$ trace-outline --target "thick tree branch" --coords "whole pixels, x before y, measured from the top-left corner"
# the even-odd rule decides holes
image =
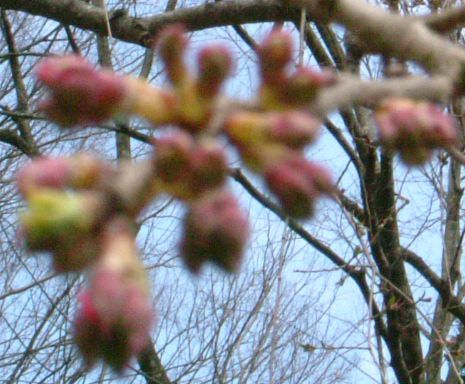
[[[152,45],[154,36],[163,26],[173,23],[184,23],[189,30],[198,30],[235,24],[253,23],[290,20],[298,16],[298,11],[292,8],[284,6],[278,0],[266,0],[258,2],[247,0],[243,1],[210,3],[202,6],[182,9],[151,17],[143,18],[130,17],[126,12],[121,11],[110,13],[110,20],[112,36],[118,39],[148,47]],[[107,31],[104,11],[98,8],[77,0],[0,0],[0,8],[22,11],[35,15],[46,17],[62,23],[75,26],[79,28],[96,32],[102,35],[107,35]]]

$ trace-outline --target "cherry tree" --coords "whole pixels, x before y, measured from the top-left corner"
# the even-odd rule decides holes
[[[55,286],[59,298],[35,326],[41,329],[52,322],[58,306],[79,302],[75,318],[59,324],[73,334],[69,342],[76,347],[61,362],[79,378],[99,361],[124,377],[135,357],[147,382],[195,381],[316,382],[345,380],[344,365],[356,367],[354,355],[345,358],[344,349],[356,352],[358,344],[372,362],[359,370],[367,377],[387,384],[394,378],[401,383],[460,383],[465,362],[463,324],[465,317],[461,276],[462,218],[461,212],[463,149],[462,105],[464,62],[461,27],[465,20],[465,8],[453,2],[420,1],[413,4],[390,0],[372,5],[361,0],[238,1],[199,5],[168,3],[164,12],[143,4],[40,0],[36,2],[0,0],[7,63],[12,79],[5,82],[4,129],[0,138],[9,148],[5,165],[6,191],[12,194],[11,179],[27,206],[19,216],[17,240],[28,253],[45,252],[51,256],[51,269],[67,281],[66,287]],[[256,222],[250,219],[256,209],[265,209],[274,215],[267,228],[274,232],[273,221],[285,232],[270,261],[259,269],[266,278],[253,306],[242,312],[239,297],[248,290],[236,280],[221,286],[238,294],[219,299],[214,289],[201,300],[224,301],[215,332],[202,332],[211,341],[188,344],[188,356],[200,364],[163,363],[149,335],[157,321],[169,325],[170,311],[153,308],[150,272],[163,269],[163,264],[147,268],[139,254],[135,235],[149,231],[166,238],[157,228],[144,225],[167,210],[166,199],[183,211],[173,249],[195,282],[210,271],[214,274],[255,274],[245,266],[254,255]],[[296,254],[311,254],[293,287],[320,289],[312,275],[326,276],[323,296],[336,293],[325,314],[352,312],[346,346],[330,331],[319,341],[315,329],[303,342],[302,325],[318,313],[318,307],[296,302],[283,295],[283,283],[303,262],[291,261],[289,244],[304,248]],[[259,77],[247,98],[228,93],[223,83],[233,74],[238,61],[223,43],[206,43],[194,56],[187,33],[219,28],[235,34],[242,50],[253,52]],[[54,144],[81,134],[86,142],[98,144],[111,131],[116,132],[117,163],[62,145],[66,155],[53,154],[47,119],[56,123]],[[53,20],[33,46],[49,52],[51,42],[68,53],[39,60],[29,47],[20,27],[44,18]],[[26,365],[39,332],[23,339],[29,342],[9,373],[10,383],[20,376]],[[88,54],[87,31],[97,33],[96,53],[101,69],[82,57]],[[46,275],[23,288],[7,290],[3,298],[45,285],[52,276]],[[342,301],[336,295],[344,289],[364,303],[362,312]],[[228,179],[261,208],[246,210]],[[26,269],[38,259],[17,257],[5,266],[11,270],[16,262]],[[169,83],[147,82],[153,68],[160,69]],[[322,162],[315,153],[319,145],[331,147],[333,152]],[[10,165],[18,153],[34,158],[21,167]],[[133,156],[134,142],[145,144],[143,156]],[[249,350],[241,346],[248,336],[258,339]],[[271,22],[264,33],[248,24]],[[317,254],[324,258],[324,269],[311,263]],[[127,74],[139,60],[142,68],[137,76]],[[184,324],[187,333],[202,327],[191,321]],[[129,64],[114,71],[119,55]],[[230,322],[232,338],[224,336],[224,324]],[[266,250],[276,248],[269,233]],[[6,239],[11,238],[13,228],[4,229]],[[186,301],[197,301],[198,294],[190,294]],[[279,347],[288,340],[295,348]],[[5,209],[5,223],[13,215]],[[202,358],[212,363],[208,368],[201,363]],[[174,356],[167,343],[166,356]],[[57,328],[48,334],[58,338]],[[17,39],[26,47],[18,50]],[[191,351],[203,347],[206,353]]]

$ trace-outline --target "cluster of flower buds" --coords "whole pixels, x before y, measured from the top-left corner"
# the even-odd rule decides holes
[[[226,190],[218,190],[205,195],[200,199],[192,203],[189,208],[184,221],[184,234],[181,245],[182,254],[187,267],[194,273],[199,271],[205,261],[212,262],[224,270],[231,272],[237,271],[240,263],[244,245],[248,238],[248,223],[247,218],[240,209],[234,196]]]
[[[303,150],[317,138],[320,121],[305,109],[322,90],[335,82],[334,74],[301,67],[290,71],[293,48],[290,35],[281,30],[273,30],[257,49],[261,74],[260,103],[253,108],[242,108],[235,104],[215,116],[222,85],[232,69],[231,56],[225,46],[211,45],[201,50],[197,58],[197,73],[192,74],[186,63],[185,57],[188,41],[183,27],[175,24],[161,32],[158,38],[158,49],[171,85],[166,88],[157,88],[139,79],[117,75],[106,70],[98,70],[79,56],[54,57],[44,60],[37,68],[38,79],[49,89],[49,97],[41,106],[48,116],[63,126],[88,125],[97,124],[121,114],[138,116],[157,126],[178,127],[168,135],[160,134],[153,141],[154,155],[143,162],[112,166],[89,155],[78,155],[67,158],[37,158],[18,173],[18,188],[30,206],[22,215],[21,235],[30,251],[51,251],[56,269],[62,273],[89,269],[89,284],[80,296],[80,306],[76,323],[76,342],[89,367],[100,358],[120,372],[132,358],[145,348],[153,317],[146,274],[138,256],[131,224],[139,212],[162,192],[186,204],[180,251],[188,269],[196,274],[208,261],[231,273],[238,269],[248,236],[247,217],[225,185],[228,170],[222,134],[235,147],[245,165],[261,176],[286,213],[297,218],[307,218],[313,214],[315,202],[322,196],[331,196],[335,189],[331,176],[323,166],[307,160]],[[377,112],[381,142],[390,150],[397,149],[408,164],[420,164],[428,158],[433,149],[455,145],[458,135],[452,120],[431,104],[399,99],[386,101]]]
[[[97,124],[107,119],[118,111],[127,102],[128,92],[127,86],[123,79],[108,71],[96,71],[93,66],[84,59],[78,56],[71,55],[64,57],[54,57],[46,59],[37,67],[36,71],[39,81],[47,87],[50,92],[50,97],[40,104],[41,109],[45,111],[51,119],[63,126]]]
[[[400,98],[386,100],[376,112],[376,119],[379,129],[380,141],[388,151],[398,150],[404,162],[410,165],[420,165],[425,163],[431,156],[432,150],[440,148],[447,148],[457,144],[458,138],[458,131],[455,122],[452,117],[446,114],[435,105],[428,102],[420,102],[408,99]]]
[[[148,345],[150,341],[149,334],[154,318],[150,297],[150,284],[146,273],[140,261],[134,239],[133,229],[130,222],[122,217],[116,217],[109,222],[102,234],[102,253],[90,274],[90,284],[79,295],[80,306],[76,321],[75,337],[76,343],[86,363],[90,368],[100,358],[117,371],[121,371],[125,368],[132,357],[140,354]]]
[[[115,169],[101,160],[87,154],[78,154],[72,157],[55,158],[47,157],[36,159],[19,171],[17,176],[19,190],[28,202],[28,209],[22,213],[20,234],[29,250],[51,252],[55,270],[62,273],[88,270],[90,277],[89,286],[80,294],[81,306],[76,323],[76,343],[89,368],[100,358],[117,370],[122,370],[129,362],[132,357],[140,353],[147,343],[153,316],[146,273],[138,257],[134,234],[128,217],[119,217],[111,205],[111,197],[108,193],[112,180],[117,174]]]
[[[108,70],[97,70],[87,60],[75,55],[48,58],[38,65],[36,73],[39,80],[49,91],[49,97],[40,104],[40,109],[45,112],[50,119],[65,127],[72,126],[85,126],[99,124],[113,117],[124,115],[136,115],[145,119],[157,126],[167,124],[177,125],[195,134],[206,128],[222,85],[232,69],[232,59],[228,49],[221,45],[211,45],[200,51],[198,58],[198,75],[192,76],[185,63],[185,52],[188,42],[184,28],[180,25],[174,25],[161,32],[158,41],[160,55],[165,64],[168,77],[173,87],[169,89],[163,89],[150,86],[145,81],[127,76],[119,76]]]
[[[306,160],[303,153],[305,146],[313,142],[317,135],[320,122],[314,117],[306,112],[299,111],[257,113],[251,112],[239,112],[231,115],[227,122],[225,130],[230,139],[234,143],[246,165],[255,172],[263,175],[269,189],[276,196],[285,212],[291,216],[298,218],[310,217],[313,213],[314,202],[323,195],[331,196],[334,190],[330,174],[323,166]]]
[[[161,58],[165,65],[167,76],[173,87],[173,91],[177,101],[174,113],[176,119],[175,124],[192,133],[197,133],[207,128],[209,120],[211,119],[216,97],[219,95],[222,85],[231,72],[232,68],[232,58],[228,49],[222,45],[211,45],[202,49],[197,57],[198,75],[192,75],[188,69],[184,59],[188,42],[183,25],[176,24],[167,28],[161,32],[158,41],[158,47]]]
[[[260,66],[262,82],[261,91],[261,103],[266,108],[280,109],[297,108],[307,106],[314,100],[321,88],[334,84],[336,80],[335,74],[328,70],[322,72],[303,67],[298,67],[293,73],[289,73],[289,68],[292,58],[293,45],[290,34],[280,29],[276,29],[269,34],[258,48],[258,54],[260,61]]]
[[[59,190],[67,188],[76,189],[95,189],[104,184],[108,177],[114,170],[110,165],[94,156],[86,153],[79,153],[71,157],[41,157],[28,164],[19,171],[17,175],[18,188],[21,194],[26,197],[38,189],[46,188]]]
[[[84,269],[96,256],[101,251],[96,236],[100,227],[105,214],[105,204],[100,191],[106,178],[114,172],[113,168],[99,159],[87,154],[78,154],[74,156],[58,158],[46,157],[38,158],[21,169],[17,175],[17,182],[19,190],[29,204],[28,210],[21,215],[22,228],[20,233],[27,247],[32,251],[45,251],[53,253],[55,270],[62,272],[68,272]]]
[[[198,273],[205,262],[211,262],[228,272],[232,272],[238,269],[248,234],[247,218],[240,208],[234,196],[227,191],[224,186],[228,170],[225,153],[217,142],[209,138],[196,140],[190,135],[180,130],[170,135],[154,140],[155,149],[153,158],[154,172],[158,191],[165,192],[187,204],[187,213],[184,219],[184,229],[180,248],[182,257],[186,265],[191,272]]]
[[[184,132],[180,131],[170,135],[154,140],[155,151],[154,160],[155,171],[158,179],[159,188],[182,200],[190,201],[196,198],[206,192],[220,187],[224,184],[228,171],[225,154],[216,141],[209,139],[198,141],[194,140],[192,136]]]

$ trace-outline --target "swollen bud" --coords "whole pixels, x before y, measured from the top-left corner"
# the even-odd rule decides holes
[[[75,342],[89,369],[100,359],[117,371],[121,371],[126,368],[132,358],[142,352],[150,343],[149,334],[154,315],[149,296],[139,286],[131,280],[126,278],[123,273],[105,269],[98,269],[93,276],[89,287],[79,295],[80,307],[75,324]]]
[[[238,146],[254,146],[269,143],[279,143],[293,149],[301,149],[315,140],[318,133],[321,122],[315,117],[309,113],[303,111],[273,112],[266,113],[242,111],[231,114],[225,123],[225,130],[232,142]]]
[[[291,216],[298,218],[305,218],[313,215],[315,201],[323,195],[332,195],[334,187],[331,177],[328,171],[322,166],[307,160],[297,153],[293,154],[280,160],[269,166],[265,173],[265,179],[269,189],[275,194],[284,210]]]
[[[381,143],[389,150],[398,150],[405,163],[412,165],[421,165],[429,159],[433,150],[439,148],[445,148],[451,146],[456,145],[458,140],[458,131],[454,120],[432,103],[415,101],[408,99],[398,98],[385,101],[376,112],[376,121],[379,128],[379,134]]]
[[[131,358],[140,354],[149,343],[149,334],[154,318],[154,313],[151,303],[149,292],[149,282],[147,274],[139,258],[134,236],[131,225],[126,219],[117,217],[108,223],[102,235],[102,253],[95,268],[92,272],[90,284],[79,296],[81,306],[77,316],[75,328],[75,340],[81,354],[89,368],[100,359],[117,371],[122,371],[128,364]]]
[[[183,131],[179,131],[174,134],[160,138],[154,140],[155,151],[154,158],[155,169],[157,177],[165,183],[170,184],[182,181],[189,177],[191,153],[194,146],[194,142],[191,136]]]
[[[264,83],[274,84],[279,85],[283,80],[285,76],[285,67],[288,65],[292,58],[292,48],[293,46],[291,36],[290,34],[282,30],[273,30],[264,40],[259,46],[257,50],[260,61],[261,73]]]
[[[118,76],[109,71],[102,70],[98,71],[82,57],[74,55],[48,58],[42,61],[37,67],[36,72],[38,79],[49,91],[50,97],[40,104],[40,108],[53,120],[63,126],[87,125],[98,124],[110,118],[124,108],[127,100],[127,88],[124,78]]]
[[[188,76],[188,72],[184,60],[184,56],[188,41],[185,28],[181,24],[176,24],[164,28],[160,33],[157,39],[157,43],[160,56],[164,63],[168,78],[174,86],[178,86],[184,84]]]
[[[40,188],[61,189],[65,188],[69,181],[70,165],[66,158],[39,157],[27,164],[18,171],[16,175],[16,179],[18,188],[23,197],[27,197],[31,193]]]
[[[36,190],[41,188],[56,189],[72,188],[77,189],[87,189],[92,188],[101,183],[111,175],[113,171],[109,164],[104,163],[103,161],[89,154],[82,153],[69,157],[40,157],[35,159],[19,170],[16,176],[18,188],[21,194],[25,197]]]
[[[283,84],[280,90],[281,96],[281,101],[286,104],[294,106],[305,106],[312,102],[317,95],[319,90],[324,87],[334,84],[336,80],[335,74],[328,70],[324,71],[316,71],[312,69],[304,67],[299,67]]]
[[[20,233],[23,238],[28,249],[32,251],[49,251],[53,253],[55,269],[60,272],[68,272],[82,269],[95,259],[99,249],[94,236],[101,217],[103,204],[99,194],[93,193],[83,193],[75,194],[49,189],[39,189],[28,195],[29,209],[21,215],[21,228]]]
[[[228,49],[221,45],[212,45],[202,49],[199,54],[198,60],[199,74],[197,82],[198,92],[201,97],[210,99],[216,96],[219,92],[220,88],[231,71],[232,65],[232,58]]]
[[[247,217],[241,210],[234,196],[226,191],[222,190],[205,196],[191,205],[184,219],[184,228],[181,249],[183,260],[191,272],[198,273],[205,262],[212,262],[224,270],[230,272],[236,271],[239,267],[243,251],[249,233]]]
[[[288,111],[290,112],[276,113],[271,113],[269,116],[269,124],[267,132],[267,136],[273,141],[283,144],[292,149],[302,149],[307,145],[311,143],[316,139],[321,123],[317,118],[307,112],[299,111]]]
[[[226,180],[228,169],[224,152],[214,141],[201,143],[193,150],[191,159],[192,169],[188,189],[194,198],[195,198],[206,192],[210,191],[222,186]]]
[[[155,140],[155,155],[154,160],[156,176],[160,179],[163,188],[174,196],[181,199],[188,200],[194,199],[206,192],[219,187],[223,184],[226,178],[227,170],[226,158],[222,149],[213,141],[207,141],[196,143],[191,136],[181,131],[173,135]]]

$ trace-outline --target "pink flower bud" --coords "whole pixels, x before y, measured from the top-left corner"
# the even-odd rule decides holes
[[[321,122],[311,114],[299,111],[289,111],[291,112],[275,113],[271,113],[269,116],[268,137],[272,140],[284,144],[289,147],[295,149],[301,149],[315,140],[318,133]]]
[[[92,155],[83,153],[70,157],[40,157],[35,159],[19,170],[16,177],[19,191],[24,197],[40,188],[59,189],[69,188],[82,189],[87,189],[95,186],[111,175],[113,171],[111,167]]]
[[[249,231],[247,218],[241,210],[234,196],[226,191],[220,191],[205,196],[192,204],[184,220],[184,231],[181,246],[182,258],[191,272],[198,273],[205,262],[210,261],[227,271],[232,272],[237,270],[241,260],[244,247],[247,240]]]
[[[199,76],[197,85],[200,96],[204,98],[211,98],[217,95],[224,81],[231,72],[232,64],[232,58],[228,49],[221,45],[212,45],[201,49],[198,59],[199,71]]]
[[[91,64],[81,57],[72,55],[61,57],[53,57],[43,60],[37,67],[36,71],[38,79],[50,90],[50,98],[44,101],[41,106],[51,119],[63,126],[88,125],[100,123],[110,118],[121,109],[126,100],[127,88],[123,78],[105,70],[97,71]]]
[[[276,162],[269,167],[265,173],[265,179],[270,190],[275,194],[283,208],[289,215],[298,218],[310,217],[313,213],[315,200],[322,195],[331,195],[334,189],[330,174],[325,168],[315,163],[310,162],[298,154],[292,154],[291,156]]]
[[[90,286],[79,295],[80,307],[75,324],[75,340],[78,348],[89,368],[100,359],[118,371],[122,371],[134,356],[140,354],[150,341],[149,334],[153,321],[154,315],[149,295],[138,283],[125,275],[123,271],[117,271],[105,268],[97,268],[91,279]]]
[[[285,68],[289,63],[292,57],[292,50],[293,46],[290,34],[282,30],[273,30],[264,40],[260,45],[257,50],[260,61],[261,71],[264,83],[275,84],[279,85],[284,80]]]
[[[175,197],[188,200],[196,198],[201,194],[209,190],[215,189],[223,184],[227,173],[227,166],[225,156],[222,150],[214,142],[208,143],[204,142],[199,144],[195,143],[191,136],[181,131],[175,134],[155,141],[155,163],[156,175],[164,184],[165,189]]]
[[[402,158],[407,164],[416,165],[421,165],[430,158],[432,150],[446,147],[456,145],[458,138],[458,131],[454,120],[449,116],[445,114],[437,107],[433,104],[425,102],[418,102],[407,99],[397,98],[399,99],[390,99],[383,103],[380,108],[376,113],[376,119],[379,129],[380,142],[389,150],[398,150]]]
[[[312,102],[321,88],[333,84],[336,80],[335,74],[328,70],[324,71],[316,71],[309,68],[299,67],[282,85],[280,88],[280,96],[282,103],[289,104],[296,106],[305,106]]]
[[[40,157],[27,164],[18,171],[16,177],[18,188],[21,194],[26,197],[30,193],[40,188],[62,189],[69,183],[70,165],[66,158],[62,158]]]
[[[168,78],[175,86],[183,84],[188,76],[188,72],[184,62],[184,56],[188,41],[185,28],[180,24],[175,24],[167,27],[162,30],[157,38],[157,43],[160,55],[164,63]]]
[[[228,170],[225,155],[222,149],[214,143],[209,144],[211,145],[204,144],[197,147],[192,154],[192,171],[188,188],[194,197],[196,197],[205,192],[220,187],[225,181]]]
[[[70,165],[69,187],[75,189],[94,189],[108,182],[109,179],[115,174],[116,170],[108,163],[97,157],[87,153],[79,153],[68,158],[68,161]]]
[[[194,146],[194,142],[191,136],[184,132],[180,131],[171,135],[154,140],[155,148],[155,155],[154,160],[155,164],[156,174],[164,183],[174,183],[184,179],[190,176],[192,151]]]

